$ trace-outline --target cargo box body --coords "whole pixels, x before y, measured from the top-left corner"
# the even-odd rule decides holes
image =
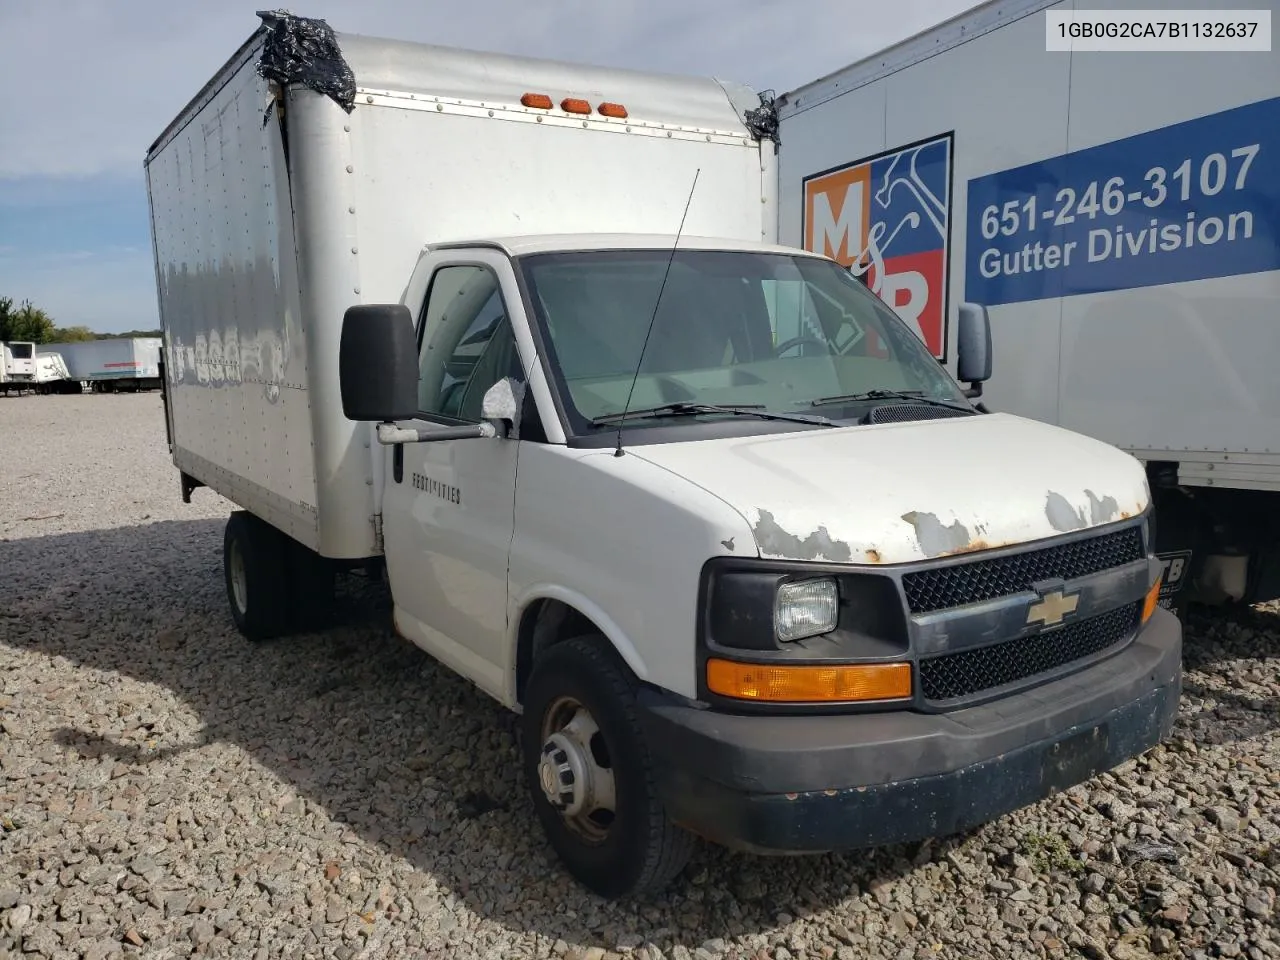
[[[993,0],[914,38],[780,97],[780,242],[832,253],[847,264],[863,257],[883,296],[916,320],[939,358],[954,358],[954,319],[961,300],[984,304],[990,311],[997,361],[988,389],[989,405],[1101,438],[1150,461],[1176,462],[1181,483],[1280,490],[1280,380],[1274,372],[1280,337],[1280,52],[1047,52],[1046,12],[1075,10],[1074,4],[1027,0]],[[1204,8],[1212,5],[1098,0],[1090,10]],[[1280,3],[1254,5],[1280,20]]]
[[[68,342],[58,342],[41,345],[41,352],[59,354],[66,366],[69,379],[83,381],[120,380],[125,379],[156,380],[160,377],[159,365],[162,340],[157,337],[123,338]]]
[[[996,361],[986,394],[989,407],[1055,424],[1112,443],[1148,464],[1165,567],[1165,604],[1178,595],[1211,602],[1263,601],[1280,595],[1280,383],[1275,371],[1280,342],[1280,48],[1250,52],[1112,52],[1048,50],[1049,13],[1088,13],[1068,2],[993,0],[915,37],[779,98],[780,242],[831,254],[866,277],[874,290],[915,326],[938,358],[955,368],[957,311],[964,300],[989,309]],[[1158,22],[1168,9],[1202,9],[1212,5],[1096,0],[1089,11],[1146,10]],[[1278,0],[1265,0],[1238,15],[1267,29],[1280,15]]]
[[[14,341],[0,344],[0,372],[1,382],[32,382],[35,378],[35,344],[31,342]]]
[[[345,419],[340,405],[337,358],[343,313],[352,304],[400,300],[424,244],[499,236],[586,232],[674,233],[697,178],[684,227],[687,233],[756,240],[776,233],[774,146],[751,135],[744,117],[760,101],[746,89],[713,81],[588,67],[338,34],[342,53],[354,76],[357,94],[350,113],[334,99],[294,82],[280,89],[256,71],[265,39],[261,31],[249,40],[152,146],[146,164],[164,345],[172,456],[184,475],[216,490],[328,558],[364,558],[379,553],[379,460],[369,448],[368,428]],[[529,91],[561,104],[567,96],[590,101],[589,116],[522,106]],[[626,118],[602,117],[596,108],[602,102],[620,103]]]

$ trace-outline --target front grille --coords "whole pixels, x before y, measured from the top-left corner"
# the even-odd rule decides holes
[[[975,415],[969,411],[939,406],[909,403],[879,405],[868,415],[868,422],[873,424],[906,422]]]
[[[926,701],[944,701],[971,696],[980,692],[1030,678],[1102,652],[1120,642],[1138,626],[1140,604],[1133,603],[1076,623],[1019,639],[922,660],[919,665],[920,687]]]
[[[1143,555],[1141,530],[1136,525],[1102,536],[1078,540],[1050,547],[984,560],[909,573],[903,576],[903,585],[911,613],[920,613],[984,601],[1028,590],[1034,582],[1050,579],[1069,580],[1139,560]]]

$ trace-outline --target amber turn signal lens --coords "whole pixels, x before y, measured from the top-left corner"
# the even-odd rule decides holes
[[[568,113],[583,114],[591,114],[591,107],[588,101],[582,99],[572,98],[565,98],[560,105],[562,110]]]
[[[553,100],[548,96],[543,94],[525,93],[521,99],[521,104],[527,108],[542,109],[551,109],[553,106]]]
[[[1160,588],[1162,583],[1162,577],[1158,574],[1155,581],[1144,600],[1141,619],[1141,623],[1145,624],[1153,614],[1158,604]]]
[[[625,107],[621,104],[609,102],[603,102],[598,107],[598,113],[603,116],[619,119],[626,119],[628,116],[628,112]]]
[[[911,666],[905,663],[819,666],[807,665],[799,666],[752,664],[712,659],[707,662],[707,685],[710,691],[725,697],[762,702],[833,702],[870,701],[908,698],[911,694]]]

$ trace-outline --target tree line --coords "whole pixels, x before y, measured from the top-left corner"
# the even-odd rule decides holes
[[[161,330],[135,330],[119,333],[98,333],[83,325],[59,327],[45,310],[37,307],[29,300],[24,300],[21,305],[15,306],[12,298],[0,296],[0,342],[33,342],[37,344],[90,341],[108,339],[161,336]]]

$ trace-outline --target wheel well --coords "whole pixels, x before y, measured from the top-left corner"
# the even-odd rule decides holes
[[[1156,507],[1156,552],[1185,549],[1192,551],[1191,565],[1183,592],[1188,599],[1215,604],[1224,602],[1215,588],[1203,593],[1201,581],[1208,559],[1220,556],[1248,557],[1244,596],[1237,602],[1249,604],[1267,601],[1280,595],[1280,521],[1274,520],[1280,496],[1277,492],[1207,487],[1179,487],[1176,483],[1177,464],[1151,464],[1149,468]]]
[[[559,600],[545,599],[536,601],[527,608],[521,618],[518,634],[516,696],[518,702],[523,703],[526,686],[534,663],[545,650],[562,641],[586,634],[600,632],[598,627],[581,612]]]

